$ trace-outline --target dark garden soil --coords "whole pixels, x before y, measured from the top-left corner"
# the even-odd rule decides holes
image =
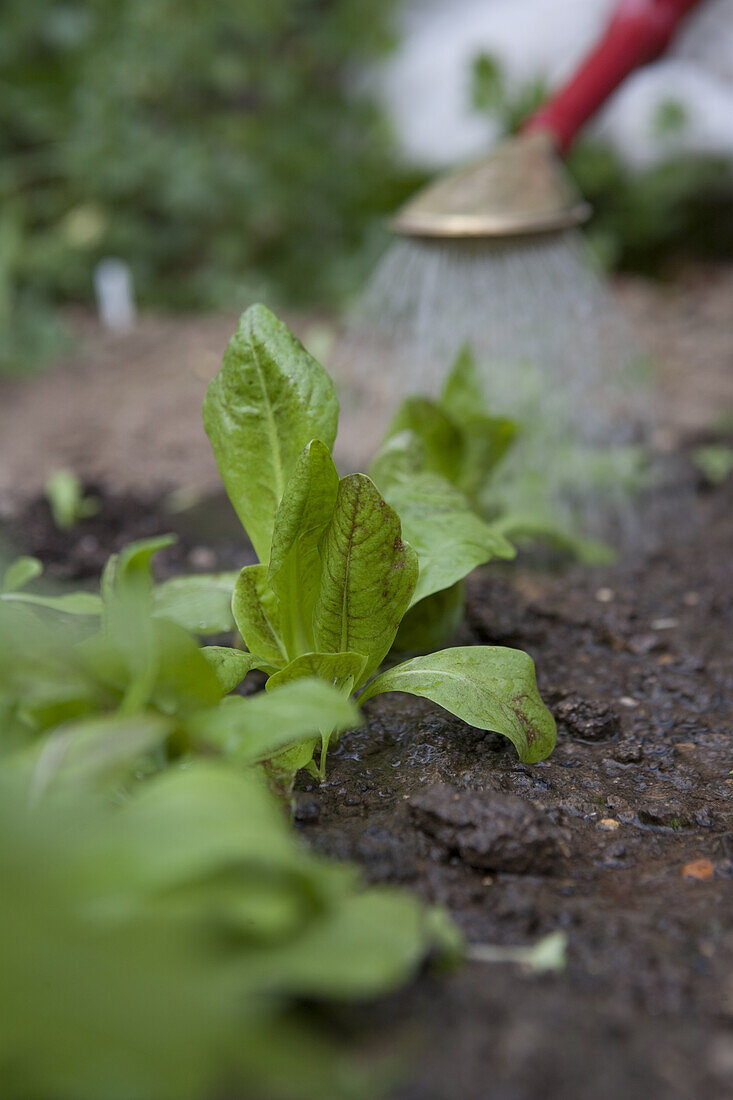
[[[453,974],[425,976],[385,1006],[341,1021],[378,1050],[418,1050],[408,1082],[395,1093],[396,1100],[713,1100],[733,1096],[733,477],[714,490],[701,484],[683,455],[677,487],[650,495],[641,512],[657,530],[656,549],[628,553],[623,563],[604,569],[488,568],[471,578],[467,622],[456,642],[521,646],[535,657],[541,689],[559,724],[558,748],[548,762],[522,766],[507,740],[469,728],[426,701],[395,695],[367,703],[367,726],[346,736],[332,754],[324,786],[301,780],[296,791],[296,820],[306,840],[321,852],[358,861],[371,881],[400,883],[447,907],[472,943],[527,944],[558,928],[568,935],[568,965],[560,975],[532,975],[513,966],[469,962]],[[54,530],[45,501],[21,509],[9,528],[16,544],[42,558],[58,581],[96,579],[107,553],[133,538],[176,529],[181,541],[163,559],[163,572],[234,567],[249,560],[229,511],[216,501],[174,516],[161,499],[102,494],[102,511],[63,536]]]
[[[733,479],[728,485],[669,511],[660,550],[609,570],[499,579],[488,569],[472,578],[465,641],[523,647],[536,659],[540,687],[558,722],[558,748],[548,761],[533,767],[521,765],[505,740],[468,728],[430,704],[407,696],[382,697],[367,704],[368,727],[345,738],[333,755],[325,788],[300,791],[297,813],[305,835],[322,851],[359,861],[374,880],[400,882],[447,906],[473,943],[526,944],[557,928],[567,931],[569,946],[568,968],[561,976],[524,976],[512,967],[473,963],[449,979],[426,979],[404,1002],[402,1010],[428,1030],[412,1084],[399,1092],[400,1100],[633,1100],[733,1097]]]

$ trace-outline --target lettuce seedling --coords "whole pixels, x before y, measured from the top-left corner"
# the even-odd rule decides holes
[[[496,477],[504,459],[521,438],[520,425],[515,421],[490,415],[477,365],[468,347],[464,347],[457,357],[438,398],[409,397],[399,406],[370,470],[388,500],[396,494],[394,483],[429,473],[461,492],[471,510],[491,526],[495,536],[516,541],[540,541],[570,554],[586,564],[606,564],[615,557],[608,546],[584,537],[549,513],[551,502],[544,487],[531,487],[512,479],[511,497],[507,498]],[[600,491],[621,481],[636,489],[641,483],[639,450],[629,447],[598,449],[581,454],[575,443],[565,455],[556,447],[552,458],[553,474],[558,485],[566,482],[569,493],[578,492],[578,471],[582,469],[584,479]]]
[[[546,507],[522,505],[517,489],[509,507],[495,491],[497,471],[519,434],[519,426],[510,420],[489,414],[476,364],[468,348],[462,349],[447,378],[442,393],[436,399],[419,396],[406,398],[396,413],[369,471],[388,503],[399,512],[406,537],[417,550],[421,563],[436,553],[453,568],[440,585],[433,583],[431,592],[423,592],[402,623],[394,645],[399,652],[421,652],[448,641],[465,615],[465,591],[461,579],[470,569],[493,558],[513,558],[514,548],[508,541],[542,540],[591,564],[608,560],[610,552],[603,544],[579,537],[547,515]]]
[[[442,476],[464,494],[475,511],[480,513],[482,493],[504,457],[516,441],[519,433],[519,424],[511,419],[491,415],[486,402],[476,363],[468,347],[464,347],[456,358],[438,398],[419,396],[406,398],[394,416],[385,436],[385,442],[405,432],[411,433],[422,444],[422,466],[424,470]]]
[[[201,648],[183,627],[156,614],[150,565],[153,555],[173,540],[165,537],[134,543],[110,559],[102,578],[101,594],[81,593],[45,597],[24,591],[21,586],[39,575],[41,565],[33,559],[20,558],[5,571],[0,605],[0,751],[17,753],[19,760],[32,763],[36,793],[62,781],[123,781],[134,773],[146,773],[184,755],[217,753],[245,767],[267,760],[288,744],[311,744],[326,721],[343,730],[360,722],[357,707],[322,679],[302,679],[266,696],[223,698],[250,668],[251,658],[238,650],[214,646]]]
[[[98,498],[91,496],[85,496],[81,481],[73,471],[63,468],[51,474],[46,484],[45,493],[55,525],[62,531],[70,530],[80,520],[99,513],[100,504]]]
[[[492,556],[512,557],[513,547],[475,514],[461,492],[441,478],[420,480],[419,495],[401,499],[399,493],[388,503],[370,477],[358,472],[340,479],[330,453],[336,436],[339,410],[333,381],[287,328],[263,306],[255,306],[244,313],[226,352],[219,374],[210,382],[202,414],[226,490],[260,559],[242,570],[235,584],[232,613],[248,651],[248,660],[268,675],[267,690],[305,676],[324,678],[346,696],[360,692],[362,700],[392,689],[427,697],[478,728],[491,729],[509,737],[524,762],[534,762],[549,755],[555,740],[555,723],[538,695],[533,663],[527,653],[499,647],[454,648],[398,666],[369,682],[392,647],[398,628],[409,609],[431,594],[456,585],[474,567]],[[293,769],[303,766],[323,777],[329,743],[335,731],[325,716],[320,734],[320,768],[312,761],[318,742],[301,747],[285,763]],[[404,539],[397,498],[414,517],[422,509],[426,520],[414,547]]]
[[[733,470],[733,448],[723,444],[708,444],[695,447],[691,454],[692,463],[709,485],[716,486],[722,484]]]

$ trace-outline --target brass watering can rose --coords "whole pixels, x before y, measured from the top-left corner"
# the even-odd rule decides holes
[[[402,208],[392,222],[393,230],[402,235],[422,237],[507,237],[565,229],[581,224],[590,216],[591,208],[583,199],[573,181],[554,154],[554,143],[548,132],[537,132],[505,140],[488,156],[440,179],[422,190]]]

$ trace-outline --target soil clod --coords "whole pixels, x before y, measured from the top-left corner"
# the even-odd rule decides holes
[[[449,853],[457,854],[462,861],[472,867],[488,871],[521,874],[551,874],[557,870],[567,850],[563,833],[544,811],[516,796],[487,791],[480,792],[460,791],[447,784],[437,784],[410,799],[411,815],[418,826],[436,840]]]
[[[555,717],[572,737],[591,742],[608,740],[617,736],[620,731],[620,720],[612,705],[591,701],[578,695],[571,695],[561,701],[554,709]]]

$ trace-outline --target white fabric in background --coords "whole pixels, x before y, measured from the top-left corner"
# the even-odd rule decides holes
[[[483,51],[499,57],[511,81],[517,85],[541,74],[554,86],[568,76],[603,29],[616,0],[416,0],[405,12],[403,44],[395,57],[371,77],[391,113],[404,152],[409,159],[438,167],[455,163],[485,151],[496,134],[496,127],[471,109],[469,87],[471,59]],[[669,54],[633,75],[612,98],[593,125],[617,147],[630,164],[647,165],[673,153],[689,151],[719,153],[733,157],[733,0],[706,0],[690,16]],[[688,122],[678,133],[659,138],[654,123],[661,102],[675,98],[685,106]]]

